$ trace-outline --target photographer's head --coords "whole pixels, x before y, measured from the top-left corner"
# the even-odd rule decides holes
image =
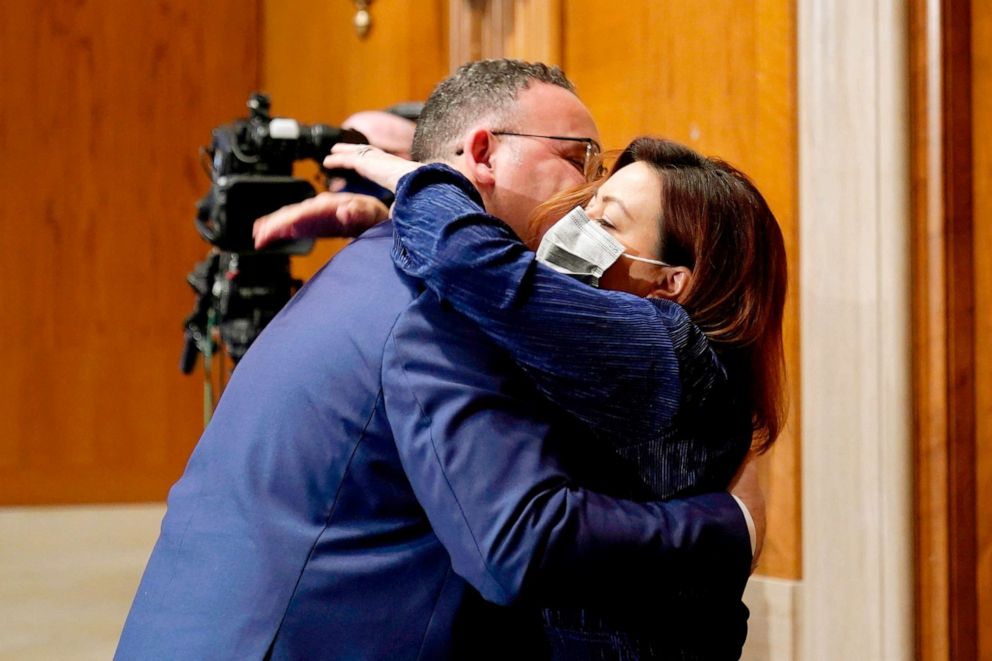
[[[388,153],[407,159],[411,159],[411,147],[417,122],[388,111],[369,110],[355,113],[351,115],[342,122],[341,127],[359,131],[367,138],[370,145],[377,147]]]
[[[462,66],[457,72],[437,86],[426,103],[418,123],[413,146],[413,158],[419,161],[444,161],[459,169],[480,191],[488,211],[503,219],[520,235],[525,231],[527,219],[536,205],[556,193],[584,182],[587,158],[599,149],[599,135],[590,113],[574,94],[574,87],[557,67],[505,59],[473,62]]]

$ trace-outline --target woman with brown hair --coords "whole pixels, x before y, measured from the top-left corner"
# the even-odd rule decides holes
[[[627,485],[625,496],[668,498],[725,489],[750,449],[763,453],[774,442],[783,424],[783,357],[781,327],[786,286],[786,262],[781,230],[762,196],[746,176],[723,161],[707,158],[676,142],[638,137],[621,154],[608,175],[543,204],[534,220],[536,252],[532,252],[499,220],[484,213],[478,193],[458,172],[440,163],[421,167],[399,181],[393,215],[396,240],[394,263],[474,322],[518,363],[551,402],[584,423],[641,482]],[[707,630],[708,621],[734,621],[726,612],[738,608],[742,627],[747,613],[740,604],[712,604],[704,587],[676,583],[654,609],[632,604],[596,604],[589,608],[551,607],[544,609],[547,638],[557,658],[725,658],[734,654],[720,644],[725,632]],[[335,165],[361,164],[360,174],[376,179],[375,158],[337,158]]]

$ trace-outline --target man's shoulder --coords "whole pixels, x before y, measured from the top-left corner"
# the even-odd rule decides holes
[[[307,373],[324,376],[331,374],[347,379],[346,371],[360,368],[375,371],[381,356],[383,345],[396,319],[420,294],[421,286],[394,267],[390,257],[392,237],[391,226],[380,226],[370,231],[344,248],[304,285],[270,323],[252,346],[239,366],[239,372],[261,369],[265,373],[282,373],[290,362]]]
[[[343,271],[361,273],[374,279],[389,279],[400,275],[392,265],[390,251],[393,240],[392,223],[388,221],[375,226],[353,240],[339,251],[311,278],[311,282],[338,278],[338,273]]]
[[[399,313],[391,333],[391,338],[394,349],[402,354],[411,351],[410,346],[418,346],[416,353],[437,352],[437,359],[448,363],[490,367],[492,374],[508,373],[515,365],[510,357],[490,340],[474,322],[453,310],[448,304],[441,301],[430,291],[424,291]]]
[[[419,282],[405,275],[393,265],[390,253],[393,241],[392,224],[387,222],[374,227],[344,247],[321,268],[291,300],[289,308],[302,307],[319,318],[331,316],[340,324],[364,318],[363,311],[372,312],[377,316],[392,317],[418,297],[423,288]]]

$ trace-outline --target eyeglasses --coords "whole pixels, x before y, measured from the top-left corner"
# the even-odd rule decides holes
[[[588,179],[601,174],[602,169],[601,165],[599,168],[600,172],[592,172],[596,157],[601,153],[601,147],[597,141],[591,138],[585,137],[557,136],[533,134],[504,131],[492,131],[492,135],[503,136],[510,136],[536,138],[584,143],[586,147],[583,164],[583,172]]]

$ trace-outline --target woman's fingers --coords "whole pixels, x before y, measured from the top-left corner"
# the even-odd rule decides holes
[[[420,166],[418,162],[405,160],[368,145],[359,145],[344,143],[338,143],[332,149],[331,154],[324,159],[323,164],[326,169],[352,169],[362,176],[394,192],[399,179],[404,175]]]

